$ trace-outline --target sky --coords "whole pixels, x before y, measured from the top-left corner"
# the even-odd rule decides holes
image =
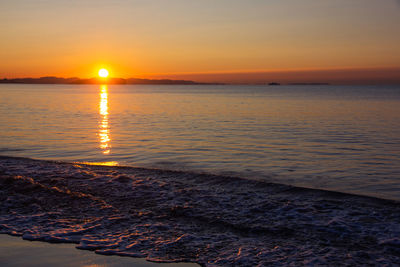
[[[111,1],[99,0],[0,0],[0,78],[53,76],[90,78],[94,76],[100,67],[108,68],[112,77],[175,78],[187,78],[201,81],[246,82],[266,82],[277,79],[287,82],[321,82],[325,81],[370,82],[400,82],[400,59],[400,0],[333,0],[329,1],[313,0],[115,0]]]

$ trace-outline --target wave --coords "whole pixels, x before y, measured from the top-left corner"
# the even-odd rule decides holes
[[[324,265],[361,265],[375,262],[384,265],[394,264],[400,260],[400,204],[395,201],[251,180],[234,177],[140,168],[112,166],[100,166],[0,156],[0,233],[18,235],[28,240],[38,240],[50,242],[71,242],[77,244],[77,248],[91,250],[99,254],[141,257],[157,262],[194,262],[205,266]]]

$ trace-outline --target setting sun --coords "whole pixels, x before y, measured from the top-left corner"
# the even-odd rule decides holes
[[[109,74],[108,70],[103,68],[98,71],[98,75],[103,78],[107,78]]]

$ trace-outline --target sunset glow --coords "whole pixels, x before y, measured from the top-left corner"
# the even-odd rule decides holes
[[[107,78],[109,75],[109,71],[106,69],[103,68],[98,71],[98,75],[102,78]]]
[[[336,82],[337,72],[351,70],[345,83],[375,79],[381,81],[398,80],[400,65],[400,36],[398,32],[400,6],[397,1],[352,0],[326,1],[307,0],[303,1],[236,1],[226,0],[216,1],[137,1],[119,1],[117,5],[110,1],[74,1],[73,6],[67,1],[39,1],[41,5],[27,0],[16,1],[6,0],[0,2],[0,10],[4,10],[1,18],[2,38],[0,45],[0,78],[38,77],[45,76],[92,78],[98,76],[99,66],[112,66],[112,76],[121,78],[180,79],[195,79],[201,82],[263,82],[281,78],[289,82]],[[96,20],[107,15],[107,23],[99,27]],[[307,79],[293,78],[292,72],[299,76],[307,75]],[[396,70],[388,74],[386,69]]]

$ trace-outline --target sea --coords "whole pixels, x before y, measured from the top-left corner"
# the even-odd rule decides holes
[[[366,266],[370,265],[397,266],[400,260],[400,86],[395,86],[263,85],[49,85],[1,84],[0,89],[0,234],[20,236],[26,240],[76,244],[77,248],[102,254],[144,258],[149,261],[164,263],[184,262],[208,266]]]
[[[237,177],[254,180],[377,197],[400,201],[400,86],[283,85],[279,86],[257,85],[56,85],[0,84],[0,155],[114,166],[125,166]]]

